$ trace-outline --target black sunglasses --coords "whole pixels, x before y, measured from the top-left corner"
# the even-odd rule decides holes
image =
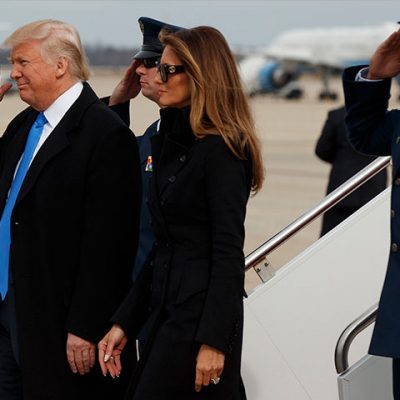
[[[161,79],[164,83],[168,82],[168,76],[171,75],[178,73],[184,72],[185,70],[184,66],[182,65],[159,64],[158,64],[157,69],[160,75]]]
[[[152,58],[136,59],[147,69],[154,68],[158,66],[160,62],[160,58],[158,57]]]

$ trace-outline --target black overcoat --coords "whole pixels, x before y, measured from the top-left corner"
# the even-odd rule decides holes
[[[210,135],[198,140],[192,133],[189,123],[189,108],[161,110],[160,132],[152,138],[153,170],[150,193],[150,204],[156,241],[149,258],[133,288],[113,319],[122,325],[125,331],[133,338],[144,321],[149,333],[144,352],[132,381],[127,398],[136,400],[189,399],[245,399],[240,374],[243,314],[244,272],[244,257],[243,252],[245,211],[251,184],[251,170],[249,161],[242,161],[235,157],[219,135]],[[194,389],[196,356],[202,343],[215,347],[226,354],[225,367],[219,385],[211,385],[197,394]]]
[[[315,152],[319,158],[331,164],[331,169],[327,189],[327,195],[356,174],[374,160],[373,156],[362,154],[354,149],[349,142],[345,122],[346,111],[345,106],[329,111],[329,112],[321,133],[316,145]],[[384,190],[386,186],[387,176],[386,169],[371,178],[364,184],[353,192],[324,214],[321,233],[322,236],[341,222]]]
[[[69,332],[97,344],[109,328],[109,319],[127,292],[137,244],[141,187],[137,144],[134,136],[118,116],[101,103],[87,83],[82,93],[44,143],[33,160],[17,199],[11,219],[10,280],[14,282],[19,351],[25,400],[107,399],[102,381],[93,385],[96,373],[81,377],[71,373],[66,359],[66,340]],[[2,212],[17,163],[21,156],[28,132],[37,115],[35,110],[28,108],[18,115],[9,125],[0,141],[0,212]]]
[[[327,190],[327,194],[334,190],[353,176],[373,161],[375,157],[359,153],[353,149],[348,140],[345,119],[346,114],[345,107],[340,108],[329,111],[328,116],[316,145],[315,152],[318,157],[332,165]],[[386,169],[370,179],[363,185],[340,202],[338,206],[349,208],[357,209],[365,204],[385,189],[387,177]]]
[[[391,228],[391,244],[387,271],[379,304],[379,308],[370,347],[371,354],[396,358],[400,358],[400,316],[399,312],[400,302],[400,110],[387,111],[390,94],[390,79],[374,82],[358,82],[354,80],[357,73],[363,66],[345,69],[343,80],[344,84],[347,113],[346,120],[350,141],[357,150],[369,154],[392,157]]]

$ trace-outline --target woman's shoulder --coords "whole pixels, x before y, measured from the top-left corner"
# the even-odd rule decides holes
[[[234,155],[225,141],[223,137],[219,134],[209,134],[198,139],[197,142],[199,146],[203,151],[208,159],[216,157],[220,157],[223,155]]]
[[[217,163],[240,164],[247,166],[250,157],[248,153],[245,159],[241,158],[235,154],[233,149],[227,144],[223,137],[219,134],[215,135],[209,134],[197,140],[200,148],[199,150],[204,154],[205,161],[210,164]]]

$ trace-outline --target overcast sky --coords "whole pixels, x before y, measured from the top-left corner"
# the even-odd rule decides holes
[[[302,1],[276,1],[260,0],[256,1],[234,0],[198,1],[190,0],[168,1],[135,0],[115,1],[78,0],[66,1],[53,0],[43,1],[0,1],[0,35],[1,41],[10,33],[18,27],[34,20],[48,18],[62,19],[71,23],[80,31],[84,44],[108,44],[131,48],[141,44],[141,35],[136,21],[141,16],[148,16],[177,25],[188,27],[200,25],[211,25],[221,30],[233,48],[263,47],[281,32],[291,28],[376,25],[385,21],[400,21],[400,1],[374,1],[370,0],[358,1],[330,1],[326,0]]]

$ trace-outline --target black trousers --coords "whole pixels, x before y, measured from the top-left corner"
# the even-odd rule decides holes
[[[321,237],[346,219],[356,211],[357,211],[359,207],[341,207],[335,206],[324,214],[322,224],[320,236]]]
[[[10,299],[10,292],[6,297],[4,301],[0,303],[0,400],[22,400],[22,379],[21,372],[18,361],[18,350],[16,340],[16,328],[15,315],[13,303]]]

